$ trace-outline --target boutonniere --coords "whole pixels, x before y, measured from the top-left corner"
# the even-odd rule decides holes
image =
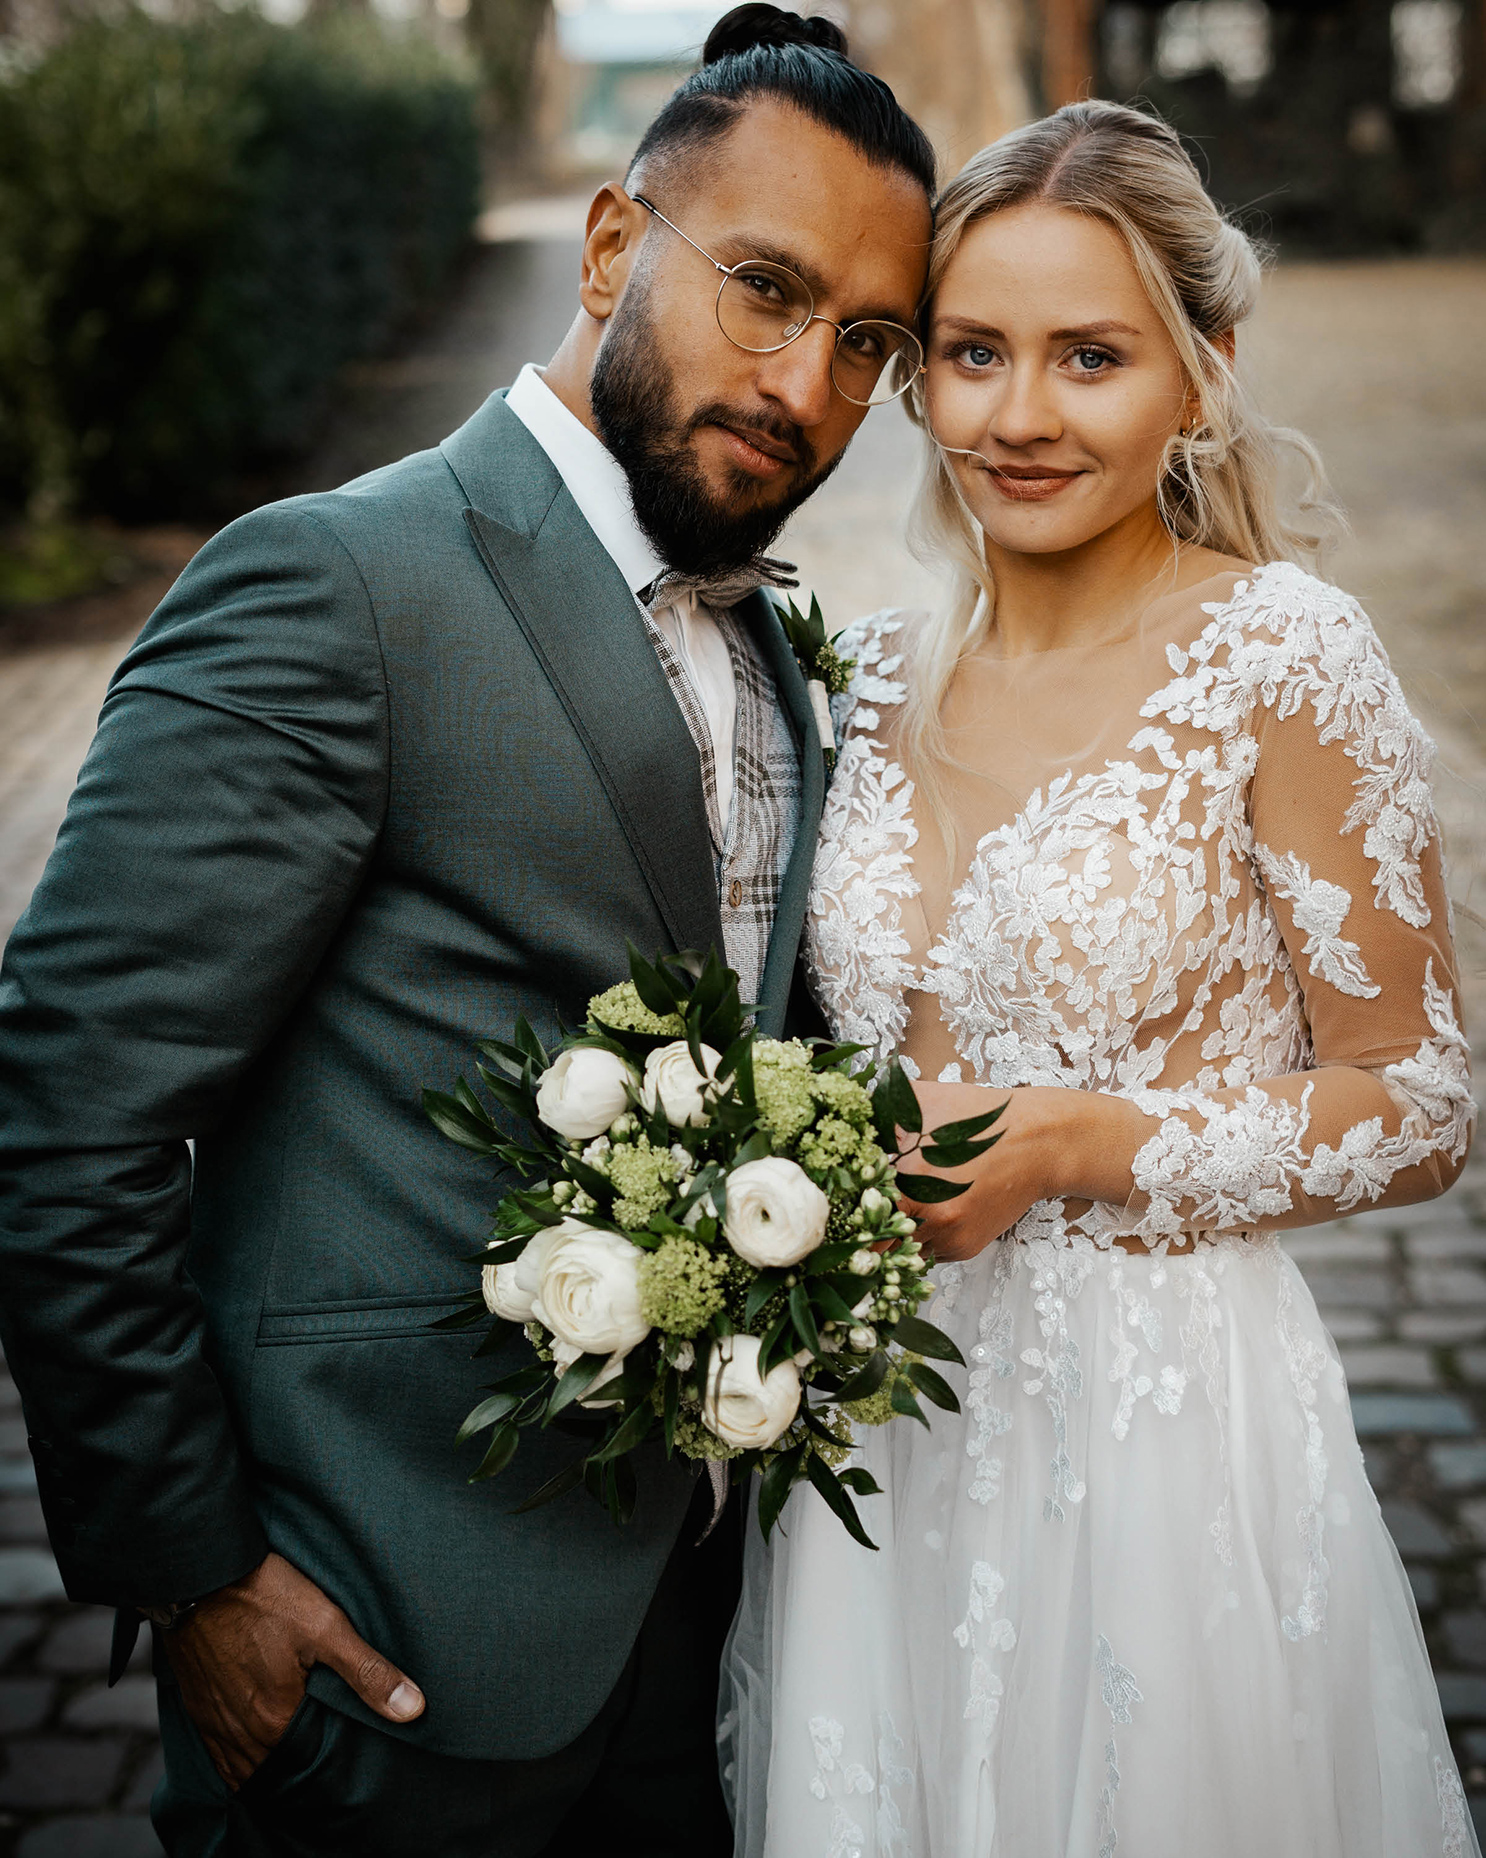
[[[847,692],[856,661],[844,657],[835,649],[840,633],[828,636],[818,600],[813,595],[808,614],[802,613],[792,600],[777,609],[790,646],[805,678],[828,767],[833,766],[836,754],[834,729],[829,706],[829,696]]]

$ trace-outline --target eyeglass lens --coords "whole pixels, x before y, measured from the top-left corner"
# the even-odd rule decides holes
[[[739,347],[755,352],[771,352],[787,345],[803,332],[813,313],[813,301],[798,275],[760,260],[738,267],[724,279],[717,302],[717,320],[724,334]],[[838,338],[832,362],[833,380],[844,396],[858,404],[876,405],[897,396],[911,383],[922,361],[918,342],[908,331],[887,323],[865,321],[850,325]]]

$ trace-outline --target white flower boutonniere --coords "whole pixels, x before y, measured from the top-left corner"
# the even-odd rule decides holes
[[[805,677],[828,768],[834,764],[836,750],[833,721],[830,714],[829,697],[847,691],[856,662],[842,657],[835,648],[839,634],[828,636],[818,600],[813,595],[808,614],[802,613],[792,600],[777,610],[791,647]]]

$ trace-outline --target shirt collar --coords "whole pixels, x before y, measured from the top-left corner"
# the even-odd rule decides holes
[[[545,383],[542,370],[527,363],[506,395],[506,406],[521,420],[556,468],[580,512],[635,594],[652,583],[665,567],[636,519],[624,470],[599,438],[583,424]]]

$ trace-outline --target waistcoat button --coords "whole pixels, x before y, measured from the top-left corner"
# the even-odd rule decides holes
[[[731,907],[735,909],[740,908],[743,898],[743,886],[740,880],[735,878],[731,883],[728,894],[728,900]]]

